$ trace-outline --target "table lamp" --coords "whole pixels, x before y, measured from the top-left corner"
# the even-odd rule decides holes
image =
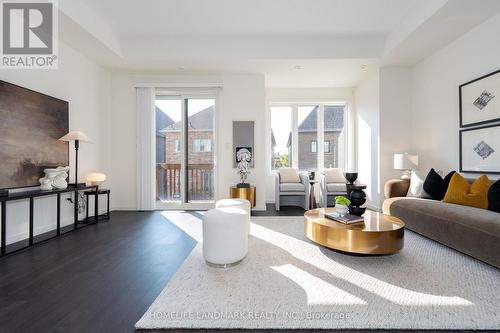
[[[89,173],[86,178],[87,182],[90,183],[91,186],[99,185],[106,180],[106,175],[102,173]]]
[[[71,131],[68,133],[59,139],[59,140],[64,141],[71,142],[69,141],[74,141],[75,153],[75,183],[73,184],[68,184],[71,186],[78,187],[78,158],[79,142],[92,142],[87,136],[87,135],[82,132],[78,131]]]
[[[393,168],[396,170],[400,170],[404,172],[403,173],[401,177],[401,179],[410,179],[411,175],[411,170],[413,169],[417,169],[418,167],[418,155],[414,155],[406,153],[395,153],[393,158],[394,158]]]

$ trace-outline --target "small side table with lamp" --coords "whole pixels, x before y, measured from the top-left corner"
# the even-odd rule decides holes
[[[403,173],[400,178],[404,180],[409,180],[411,177],[411,170],[418,168],[418,155],[415,155],[407,153],[395,153],[393,157],[393,169],[403,171]]]
[[[100,221],[105,220],[109,220],[110,216],[110,189],[102,189],[98,187],[95,190],[85,191],[84,194],[86,198],[86,219],[81,223],[87,223],[85,222],[93,221],[97,215],[97,220]],[[101,173],[89,173],[86,179],[89,184],[94,185],[100,186],[100,184],[106,180],[105,174]],[[98,208],[98,201],[99,195],[107,195],[107,208],[106,213],[99,215]],[[93,196],[91,195],[96,195],[95,202],[94,213],[94,217],[89,217],[89,196]]]

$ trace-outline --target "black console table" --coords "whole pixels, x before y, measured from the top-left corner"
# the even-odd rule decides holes
[[[1,210],[1,245],[0,256],[4,256],[27,248],[39,243],[58,237],[63,234],[79,229],[78,224],[78,192],[84,190],[91,190],[98,191],[98,185],[87,186],[69,187],[65,189],[58,189],[46,191],[38,190],[13,193],[6,196],[0,196]],[[28,245],[9,252],[6,251],[7,219],[7,202],[23,199],[29,199],[29,232]],[[39,242],[34,243],[34,198],[39,197],[50,196],[55,194],[57,199],[56,235],[47,238]],[[65,193],[75,193],[74,208],[74,221],[72,229],[63,233],[61,231],[61,194]],[[98,195],[95,196],[94,218],[92,223],[98,222]]]

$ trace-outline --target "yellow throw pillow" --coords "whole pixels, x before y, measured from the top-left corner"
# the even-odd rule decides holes
[[[490,182],[487,176],[483,175],[476,180],[471,184],[462,176],[458,173],[455,173],[452,177],[447,191],[443,200],[444,202],[468,206],[486,209],[488,208],[488,190],[490,186]]]

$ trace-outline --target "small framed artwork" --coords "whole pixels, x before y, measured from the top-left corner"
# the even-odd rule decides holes
[[[466,83],[459,86],[460,127],[466,127],[500,121],[500,70],[499,70]]]
[[[460,172],[500,174],[500,124],[460,130],[459,138],[460,160]]]
[[[238,157],[237,157],[240,150],[246,150],[250,153],[250,157],[252,161],[253,160],[253,156],[252,147],[236,147],[235,154],[235,159],[236,165],[238,162]]]
[[[237,154],[240,149],[247,149],[252,156],[250,164],[250,168],[254,168],[254,121],[233,121],[233,155],[234,153],[233,162],[233,168],[237,168],[238,164],[237,159]]]

